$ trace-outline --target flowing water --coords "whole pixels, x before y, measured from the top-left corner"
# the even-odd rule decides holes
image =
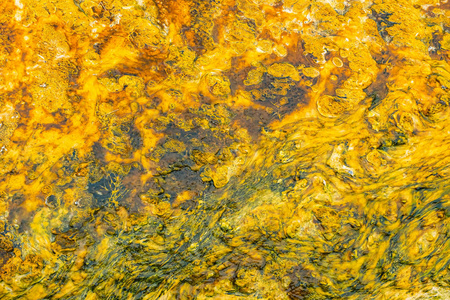
[[[308,0],[2,0],[0,6],[0,299],[280,299],[450,299],[450,64],[450,4],[437,0],[314,1]]]

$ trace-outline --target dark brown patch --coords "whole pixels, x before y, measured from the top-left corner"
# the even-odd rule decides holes
[[[161,185],[166,193],[170,195],[171,202],[173,202],[178,194],[185,191],[192,191],[197,195],[206,188],[207,184],[201,180],[199,173],[193,171],[188,168],[183,168],[183,169],[170,173],[162,177],[160,181]]]
[[[301,267],[302,266],[298,266],[293,268],[292,272],[288,275],[291,280],[288,290],[287,288],[287,293],[290,299],[295,300],[300,300],[309,298],[310,293],[308,289],[315,286],[319,283],[319,279],[312,276],[312,272]]]

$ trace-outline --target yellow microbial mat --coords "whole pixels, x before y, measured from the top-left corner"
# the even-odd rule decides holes
[[[0,0],[0,299],[126,300],[253,299],[284,300],[368,299],[379,300],[450,299],[450,1],[435,0]]]

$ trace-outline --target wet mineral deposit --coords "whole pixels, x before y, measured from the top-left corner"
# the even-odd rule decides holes
[[[359,300],[450,299],[450,3],[442,0],[4,0],[0,0],[0,299],[129,300],[241,299],[304,300],[341,299]]]

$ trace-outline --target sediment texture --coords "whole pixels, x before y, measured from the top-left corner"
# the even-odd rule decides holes
[[[0,10],[0,299],[409,299],[450,299],[450,259],[450,127],[449,112],[450,90],[450,4],[436,0],[341,1],[273,0],[2,0]]]

